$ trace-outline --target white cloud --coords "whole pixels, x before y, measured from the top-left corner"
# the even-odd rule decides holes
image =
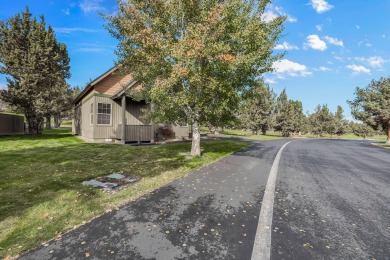
[[[336,39],[338,38],[329,37],[331,36],[326,36],[324,37],[326,41],[330,44],[342,47],[344,46],[343,43],[343,41]]]
[[[104,11],[105,9],[101,4],[102,1],[103,3],[103,0],[83,0],[79,5],[79,6],[84,13],[88,13],[95,12]]]
[[[367,60],[371,67],[376,68],[382,68],[384,63],[386,62],[382,57],[378,56],[375,56],[371,57]]]
[[[292,23],[297,22],[297,18],[293,17],[292,16],[287,14],[281,7],[271,5],[264,13],[262,19],[263,17],[264,21],[268,22],[278,17],[279,16],[285,16],[287,17],[287,21]]]
[[[314,70],[319,71],[324,71],[322,72],[326,71],[330,71],[333,70],[329,68],[324,66],[322,66]]]
[[[293,62],[287,59],[283,59],[279,61],[278,61],[273,64],[274,72],[282,77],[284,76],[282,75],[288,75],[294,77],[303,76],[301,77],[307,76],[312,74],[307,68],[306,66],[298,63]]]
[[[353,71],[354,75],[355,74],[363,73],[370,74],[371,71],[367,68],[363,66],[359,65],[351,64],[353,65],[349,65],[345,67]]]
[[[269,78],[265,78],[267,79],[264,79],[264,83],[269,84],[273,84],[277,83],[277,81],[273,79]]]
[[[360,57],[356,57],[355,60],[360,62],[364,62],[370,66],[370,67],[375,68],[379,68],[379,69],[383,68],[383,64],[384,64],[388,61],[383,58],[379,56],[375,56],[368,58]]]
[[[317,50],[323,51],[327,49],[327,46],[325,42],[321,40],[319,36],[317,35],[310,35],[308,36],[307,37],[307,42],[304,43],[304,47],[307,48],[311,48]]]
[[[79,32],[92,33],[97,32],[97,30],[86,28],[78,28],[80,27],[68,28],[65,27],[61,28],[54,28],[54,31],[58,33],[71,34],[69,33]]]
[[[272,11],[270,10],[266,10],[263,15],[262,17],[264,20],[264,21],[268,22],[278,17],[278,15]]]
[[[70,12],[69,8],[64,9],[60,10],[66,15],[69,15],[70,13]]]
[[[7,89],[7,84],[2,82],[0,82],[0,89]]]
[[[315,9],[317,13],[323,13],[327,11],[328,11],[334,7],[328,3],[324,0],[311,0],[310,5]]]
[[[316,28],[318,31],[322,31],[323,27],[323,25],[321,24],[317,25],[316,24]]]
[[[281,44],[279,44],[274,47],[275,50],[297,50],[299,49],[296,45],[288,43],[289,42],[284,42]]]

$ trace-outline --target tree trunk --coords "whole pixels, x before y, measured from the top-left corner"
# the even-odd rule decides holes
[[[43,127],[44,123],[44,121],[43,117],[26,115],[26,117],[28,125],[28,134],[33,135],[42,134]]]
[[[223,125],[221,128],[221,133],[224,134],[224,131],[225,127]]]
[[[55,116],[54,114],[54,124],[55,128],[59,128],[61,124],[61,116],[60,114],[56,114]]]
[[[209,124],[208,126],[209,134],[210,134],[214,133],[212,131],[212,125]]]
[[[267,128],[265,127],[267,126],[263,126],[262,129],[262,135],[266,135]]]
[[[390,119],[388,122],[387,137],[386,144],[390,144]]]
[[[46,119],[46,124],[45,128],[47,129],[51,129],[51,116],[47,116]]]
[[[215,135],[219,136],[219,131],[218,127],[215,127],[215,133],[214,131]]]
[[[192,140],[191,155],[194,156],[199,156],[201,155],[200,144],[200,132],[198,122],[193,122],[192,127]]]

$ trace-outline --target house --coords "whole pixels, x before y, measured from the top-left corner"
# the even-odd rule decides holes
[[[183,125],[166,125],[147,122],[142,118],[146,110],[150,109],[150,105],[142,101],[138,102],[126,96],[126,91],[139,89],[143,86],[130,75],[124,75],[120,74],[117,67],[113,67],[91,82],[86,87],[77,97],[73,102],[75,111],[72,126],[72,130],[73,134],[78,135],[85,140],[91,142],[150,142],[152,143],[159,139],[171,138],[182,139],[189,137],[189,128],[187,124]]]

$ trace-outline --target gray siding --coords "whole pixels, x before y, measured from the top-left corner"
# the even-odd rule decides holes
[[[122,113],[121,102],[120,100],[113,100],[108,97],[95,95],[83,103],[80,107],[76,107],[73,128],[73,133],[81,135],[85,138],[97,141],[111,141],[121,138]],[[163,126],[162,124],[154,125],[142,118],[145,113],[144,109],[150,109],[150,106],[143,101],[137,102],[127,98],[126,103],[126,133],[125,135],[126,141],[151,141],[155,136],[158,131],[158,128]],[[97,125],[97,111],[98,103],[111,104],[111,125]],[[170,137],[178,139],[188,138],[189,134],[189,128],[180,126],[170,125],[169,126],[175,134]],[[93,102],[93,125],[90,124],[91,108]]]
[[[120,122],[121,108],[120,104],[113,100],[108,97],[96,96],[94,97],[95,101],[94,107],[95,109],[95,120],[94,139],[115,139],[116,137],[118,126]],[[109,125],[98,125],[97,122],[97,105],[98,103],[102,103],[111,104],[111,124]]]
[[[91,104],[94,103],[94,108],[95,106],[95,100],[94,102],[95,97],[91,97],[90,99],[85,102],[81,105],[81,127],[80,131],[82,136],[89,139],[93,139],[94,137],[94,125],[91,125],[90,119],[91,111]],[[95,123],[96,117],[96,116],[93,117]]]
[[[15,135],[24,134],[24,116],[8,114],[0,114],[0,135]]]
[[[175,138],[179,139],[188,138],[189,136],[189,127],[187,126],[179,126],[173,125],[171,126],[173,131],[174,131]]]
[[[158,139],[160,140],[167,137],[160,133],[159,128],[163,127],[165,126],[169,128],[173,131],[173,135],[167,138],[174,138],[178,139],[189,138],[189,127],[187,126],[184,127],[176,125],[169,124],[169,125],[160,124],[156,124],[155,127],[155,133],[158,133]]]

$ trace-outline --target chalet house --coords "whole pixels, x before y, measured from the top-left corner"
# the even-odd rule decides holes
[[[174,138],[181,139],[189,137],[189,130],[188,125],[170,125],[156,124],[152,122],[147,122],[143,120],[144,110],[150,109],[150,104],[146,104],[144,101],[138,102],[126,96],[125,92],[132,89],[136,90],[142,87],[140,83],[133,79],[131,75],[120,75],[116,66],[103,74],[91,82],[86,87],[74,101],[74,106],[75,112],[72,124],[72,130],[73,134],[78,135],[88,142],[149,142],[154,143],[156,139]]]

